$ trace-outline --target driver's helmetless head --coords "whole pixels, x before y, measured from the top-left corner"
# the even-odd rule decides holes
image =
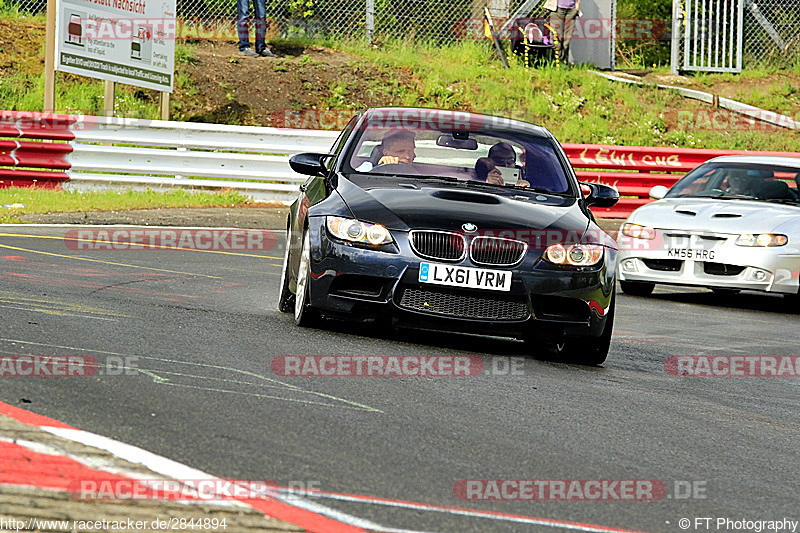
[[[738,171],[733,171],[727,178],[730,192],[736,194],[743,194],[749,192],[753,178],[747,175],[746,172]]]
[[[415,148],[415,132],[408,130],[394,130],[387,133],[384,137],[382,142],[383,148],[383,156],[397,157],[400,163],[411,164],[416,157]]]
[[[506,142],[500,142],[489,148],[489,158],[499,167],[512,167],[517,164],[517,154],[514,150],[514,147]]]

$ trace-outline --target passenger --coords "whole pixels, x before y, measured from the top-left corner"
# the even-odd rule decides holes
[[[490,158],[482,157],[477,160],[475,167],[475,171],[478,182],[479,181],[494,185],[504,185],[504,182],[501,171],[497,168],[495,163]]]
[[[515,168],[519,170],[518,180],[515,185],[519,187],[530,187],[530,183],[524,179],[525,173],[523,168],[516,164],[516,153],[512,145],[507,142],[499,142],[491,147],[488,154],[489,159],[498,167]]]
[[[512,168],[516,167],[516,153],[512,145],[506,142],[499,142],[490,148],[488,156],[497,166]]]

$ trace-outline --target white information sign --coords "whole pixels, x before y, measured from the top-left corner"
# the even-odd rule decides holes
[[[55,70],[172,93],[174,74],[174,50],[176,31],[176,0],[60,0],[57,12],[56,29],[57,52]]]

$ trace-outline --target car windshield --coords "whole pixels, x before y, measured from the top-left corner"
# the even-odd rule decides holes
[[[691,172],[672,187],[666,197],[670,198],[691,197],[708,197],[726,199],[742,199],[786,203],[798,203],[798,183],[800,183],[800,169],[774,165],[735,163],[712,163],[702,165]]]
[[[565,170],[551,141],[547,138],[513,132],[486,132],[440,131],[428,129],[390,129],[369,126],[360,131],[344,170],[346,172],[418,177],[424,179],[445,179],[483,186],[515,187],[557,194],[567,193],[571,190]]]

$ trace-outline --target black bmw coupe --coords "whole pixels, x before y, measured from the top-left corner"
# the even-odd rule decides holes
[[[352,118],[327,154],[297,154],[289,162],[294,171],[310,176],[290,210],[279,302],[280,311],[293,313],[298,326],[314,324],[321,315],[347,317],[359,320],[392,320],[399,325],[515,337],[527,342],[531,355],[591,365],[601,364],[607,357],[613,328],[617,246],[596,224],[588,206],[611,206],[620,198],[613,188],[598,184],[579,183],[563,149],[548,130],[520,121],[462,112],[403,108],[365,110]]]

